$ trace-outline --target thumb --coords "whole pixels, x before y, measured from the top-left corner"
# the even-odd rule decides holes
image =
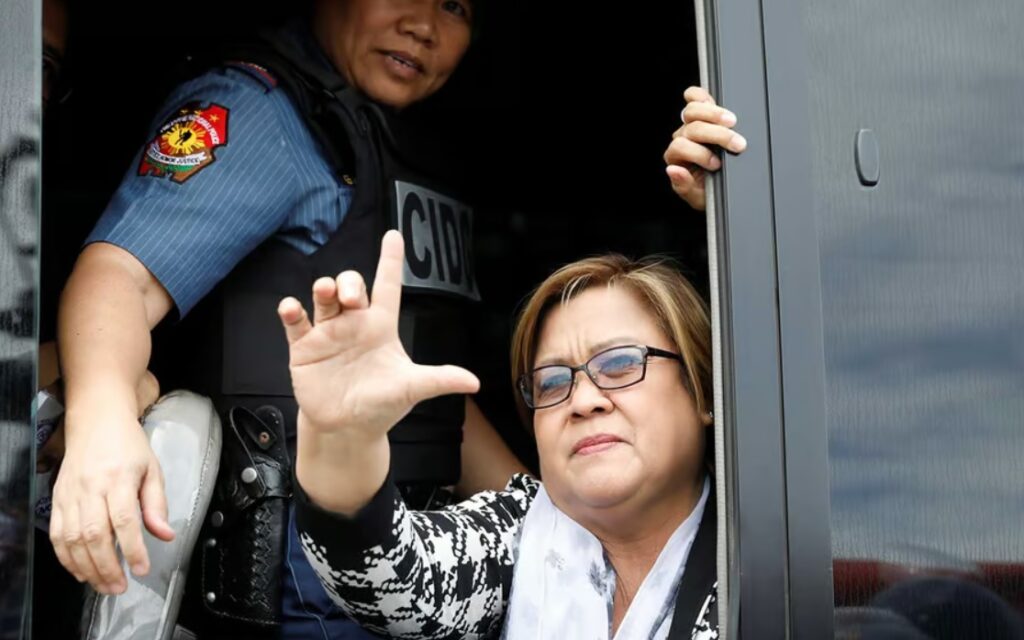
[[[140,503],[144,523],[148,531],[157,538],[164,541],[172,541],[176,534],[167,521],[167,505],[161,470],[158,463],[153,459],[147,469],[140,491]]]
[[[410,377],[408,385],[410,400],[415,403],[442,395],[474,393],[479,390],[480,383],[477,377],[466,369],[451,365],[434,366],[414,365]]]

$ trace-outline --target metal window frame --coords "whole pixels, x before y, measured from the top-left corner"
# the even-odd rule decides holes
[[[715,364],[719,423],[724,442],[725,518],[728,565],[722,625],[730,638],[735,631],[740,638],[782,638],[788,635],[787,526],[781,355],[776,273],[775,212],[761,0],[699,0],[698,13],[704,17],[701,37],[705,41],[706,85],[715,97],[736,113],[749,148],[741,157],[726,157],[718,177],[712,183],[708,210],[710,255],[715,257],[712,281],[717,360]]]
[[[833,635],[833,598],[824,355],[819,254],[810,183],[811,141],[807,115],[808,75],[802,7],[797,0],[697,0],[704,82],[718,101],[736,112],[749,149],[740,157],[727,157],[709,195],[709,236],[716,332],[717,409],[723,420],[728,565],[723,620],[727,634],[737,631],[740,638],[821,638]]]
[[[770,128],[776,142],[771,147],[776,238],[786,472],[790,637],[801,640],[833,637],[834,597],[832,574],[831,519],[822,300],[819,245],[812,190],[811,141],[808,82],[810,74],[803,5],[799,0],[761,0],[766,53],[765,62],[767,82]]]

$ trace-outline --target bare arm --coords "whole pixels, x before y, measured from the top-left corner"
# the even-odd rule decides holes
[[[467,396],[461,455],[462,463],[462,474],[455,491],[459,496],[465,498],[487,490],[499,491],[504,488],[515,473],[530,473],[509,448],[472,399]]]
[[[45,389],[51,394],[56,395],[63,404],[63,393],[59,381],[59,368],[56,355],[56,343],[51,341],[40,345],[39,372],[40,389]],[[37,452],[36,465],[36,473],[46,473],[59,467],[65,454],[64,421],[62,417],[55,430]],[[154,375],[147,371],[140,380],[136,388],[137,415],[141,417],[149,407],[159,399],[160,392],[159,383]],[[50,381],[45,385],[41,384],[45,381]]]
[[[169,294],[133,255],[113,245],[101,243],[89,245],[81,254],[61,298],[58,320],[58,342],[65,386],[65,427],[66,453],[55,487],[50,533],[59,560],[78,580],[87,581],[103,593],[119,593],[127,587],[114,548],[115,537],[135,574],[148,572],[148,558],[142,538],[138,511],[149,532],[168,541],[174,535],[166,521],[166,507],[161,470],[137,421],[137,388],[145,376],[151,348],[150,331],[168,312],[173,304]]]
[[[125,398],[133,396],[136,383],[145,373],[150,353],[150,331],[171,310],[173,303],[168,293],[143,264],[124,249],[105,243],[94,243],[85,248],[79,257],[61,298],[58,320],[58,341],[68,404],[76,404],[78,395],[86,394],[98,384],[103,384],[109,398],[111,392],[123,393]],[[103,374],[103,380],[97,380],[93,374]]]

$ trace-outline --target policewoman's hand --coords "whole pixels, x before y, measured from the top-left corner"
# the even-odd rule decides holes
[[[716,149],[724,149],[736,154],[743,152],[747,145],[746,140],[732,129],[738,121],[733,113],[716,105],[711,95],[701,87],[689,87],[684,94],[687,104],[682,113],[683,125],[673,133],[673,139],[664,154],[666,169],[673,190],[694,209],[703,211],[706,207],[706,174],[721,169],[721,161]]]
[[[126,411],[118,412],[119,403],[107,402],[91,411],[64,416],[69,426],[75,421],[87,426],[86,430],[66,428],[66,450],[53,491],[53,506],[48,533],[60,563],[80,581],[89,583],[99,592],[105,594],[123,593],[128,586],[114,545],[118,542],[131,571],[138,576],[148,573],[150,564],[143,538],[142,526],[159,539],[166,541],[174,539],[174,532],[167,521],[167,508],[162,474],[159,463],[136,416],[134,402],[125,402]]]
[[[386,477],[389,458],[386,433],[419,402],[440,395],[476,392],[480,381],[467,370],[453,366],[426,366],[413,363],[399,341],[398,328],[404,248],[400,233],[390,230],[384,237],[371,297],[360,274],[347,270],[334,279],[322,278],[313,284],[314,309],[312,323],[300,302],[293,298],[282,300],[278,310],[289,343],[292,384],[299,408],[296,476],[309,497],[320,506],[343,513],[353,512],[370,499]]]
[[[64,419],[62,415],[56,428],[43,445],[37,449],[36,473],[45,473],[59,469],[65,453]],[[159,383],[153,373],[147,371],[140,380],[136,390],[139,418],[143,416],[147,409],[159,399]],[[45,390],[63,402],[63,392],[59,382],[53,382]],[[53,476],[54,482],[57,476]]]

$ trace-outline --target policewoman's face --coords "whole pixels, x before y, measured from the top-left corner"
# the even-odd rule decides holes
[[[335,66],[351,84],[376,101],[401,109],[427,97],[441,88],[455,70],[470,43],[472,4],[470,0],[320,0],[317,5],[314,27],[319,43]]]

